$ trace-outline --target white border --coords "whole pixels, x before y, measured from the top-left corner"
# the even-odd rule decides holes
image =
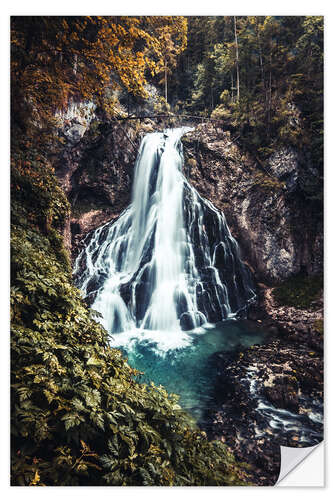
[[[2,461],[0,469],[1,479],[1,489],[5,498],[53,496],[65,495],[72,497],[89,498],[93,495],[106,496],[145,498],[169,498],[170,495],[178,497],[188,496],[202,500],[203,495],[214,497],[246,495],[247,499],[270,495],[282,495],[282,490],[278,488],[269,488],[269,494],[266,487],[239,488],[178,488],[103,488],[73,487],[69,488],[23,488],[9,488],[8,483],[9,430],[8,417],[9,413],[8,376],[9,371],[8,328],[8,305],[9,253],[8,249],[9,233],[8,225],[9,215],[9,177],[8,173],[9,139],[9,15],[122,15],[238,15],[325,15],[326,77],[325,110],[325,126],[326,200],[325,205],[326,221],[326,258],[325,262],[326,298],[327,310],[329,305],[331,274],[328,257],[332,246],[332,236],[329,230],[331,207],[332,173],[333,165],[328,165],[328,153],[333,146],[328,137],[330,114],[328,110],[331,102],[328,81],[330,67],[329,63],[333,45],[332,40],[333,27],[330,22],[329,2],[321,0],[307,0],[299,1],[281,0],[277,2],[237,0],[239,2],[215,1],[194,2],[190,0],[169,0],[165,2],[129,0],[117,3],[111,0],[89,2],[74,0],[70,2],[62,0],[55,2],[6,0],[1,5],[0,27],[1,45],[1,97],[2,101],[1,112],[1,150],[2,160],[0,169],[1,177],[0,187],[1,217],[0,233],[2,237],[1,252],[2,262],[1,317],[2,321],[1,338],[1,367],[3,371],[1,379],[2,397],[1,401]],[[304,499],[328,494],[331,484],[322,489],[296,488]],[[331,321],[331,315],[328,309],[325,323],[326,339],[326,360],[328,360],[328,349]],[[284,488],[283,496],[289,495],[294,497],[295,493],[294,489]],[[326,384],[326,424],[328,420],[328,393]],[[326,383],[328,380],[328,362],[325,368]],[[332,467],[332,459],[326,466],[327,471]],[[322,467],[320,461],[311,468]],[[326,426],[326,442],[329,432]]]

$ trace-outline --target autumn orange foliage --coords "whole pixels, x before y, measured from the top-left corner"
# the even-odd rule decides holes
[[[27,134],[51,125],[56,110],[67,108],[69,100],[84,101],[94,101],[98,106],[102,106],[108,113],[112,113],[112,94],[115,88],[122,88],[135,95],[146,97],[145,86],[149,75],[159,74],[174,64],[175,56],[186,48],[187,21],[184,17],[164,16],[134,17],[128,16],[107,17],[95,16],[73,17],[43,16],[14,16],[11,22],[11,57],[12,125]]]

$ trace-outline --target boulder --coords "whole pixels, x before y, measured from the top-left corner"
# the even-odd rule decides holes
[[[180,320],[180,325],[182,330],[187,331],[191,330],[197,327],[202,325],[205,321],[204,316],[201,314],[197,312],[186,312],[181,315]]]

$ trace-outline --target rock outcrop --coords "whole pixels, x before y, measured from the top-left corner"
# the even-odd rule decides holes
[[[301,192],[297,189],[300,161],[298,154],[294,149],[283,148],[272,155],[266,165],[242,151],[228,134],[210,124],[201,124],[183,139],[186,161],[185,168],[189,179],[199,192],[213,202],[215,206],[224,212],[233,234],[239,242],[244,254],[258,281],[270,284],[282,281],[303,269],[312,274],[320,272],[322,264],[322,222],[313,211],[311,204],[305,203]]]
[[[279,181],[284,182],[287,190],[290,193],[296,190],[297,186],[297,182],[299,175],[299,161],[298,154],[296,150],[292,148],[282,147],[271,155],[267,163],[268,171],[279,179]]]

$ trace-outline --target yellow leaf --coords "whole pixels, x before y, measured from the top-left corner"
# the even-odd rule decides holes
[[[38,469],[36,469],[34,478],[30,483],[29,485],[33,486],[37,485],[40,481],[40,477],[38,471]]]

